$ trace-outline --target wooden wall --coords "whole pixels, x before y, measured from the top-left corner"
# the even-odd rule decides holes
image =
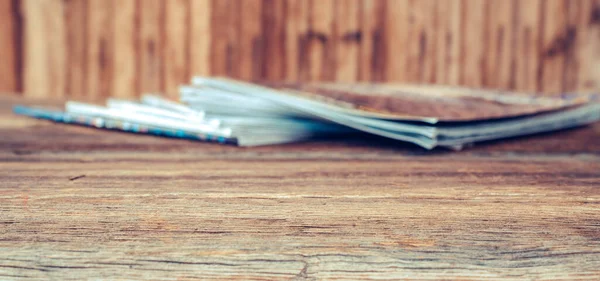
[[[178,84],[185,83],[193,75],[226,75],[244,79],[366,81],[389,81],[437,83],[550,92],[577,90],[598,90],[600,86],[600,0],[298,0],[0,0],[0,92],[21,92],[28,96],[94,98],[107,96],[134,97],[143,92],[166,92],[175,96]]]

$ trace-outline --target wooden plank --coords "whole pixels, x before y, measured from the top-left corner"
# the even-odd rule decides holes
[[[589,28],[587,39],[584,45],[583,57],[582,61],[586,63],[581,65],[579,85],[578,89],[585,90],[598,91],[600,88],[600,13],[600,0],[595,0],[593,3],[593,8],[586,11],[589,15],[590,21],[588,22]]]
[[[239,16],[241,6],[240,1],[230,0],[228,6],[229,14],[227,18],[228,20],[226,27],[227,27],[227,54],[226,61],[227,71],[227,75],[233,78],[239,78],[239,70],[238,65],[240,53],[239,37],[240,27],[243,24]]]
[[[566,17],[565,38],[573,37],[571,44],[565,49],[564,56],[564,65],[562,69],[562,91],[574,91],[578,83],[578,79],[580,59],[577,55],[577,51],[582,49],[581,46],[587,34],[587,25],[582,25],[577,31],[577,26],[581,23],[585,22],[585,14],[579,9],[591,1],[566,1],[566,10],[567,14]]]
[[[487,1],[471,0],[463,0],[462,4],[461,41],[461,73],[460,84],[467,86],[478,87],[482,86],[486,75],[484,66],[485,50],[487,48],[486,41],[485,25],[486,7]]]
[[[332,81],[335,77],[335,64],[333,35],[335,14],[334,13],[334,1],[329,1],[313,0],[310,2],[311,8],[309,20],[310,26],[308,43],[309,65],[310,69],[309,80],[316,81]]]
[[[164,24],[164,7],[165,1],[157,0],[144,0],[139,2],[139,8],[141,11],[140,17],[139,50],[140,56],[139,63],[140,75],[138,81],[138,89],[143,93],[163,92],[164,88],[164,58],[162,57],[164,45],[164,38],[161,26]]]
[[[230,9],[228,4],[229,0],[211,0],[211,14],[210,12],[211,19],[211,36],[210,40],[211,44],[210,65],[211,71],[211,75],[222,76],[227,75],[228,71],[227,58],[228,54],[227,50],[228,46],[228,29]]]
[[[539,69],[541,38],[540,25],[542,0],[532,0],[528,1],[516,1],[517,9],[516,8],[517,39],[515,51],[516,62],[515,65],[515,88],[521,91],[534,92],[538,90],[537,83],[537,75]]]
[[[412,1],[408,0],[331,0],[327,1],[273,0],[179,0],[175,1],[135,0],[118,3],[106,25],[106,8],[94,9],[91,5],[108,6],[115,0],[93,2],[73,0],[5,0],[0,7],[2,53],[5,61],[0,68],[0,86],[7,85],[5,90],[25,90],[30,95],[45,97],[68,95],[75,98],[108,96],[133,97],[143,91],[161,91],[168,88],[171,96],[181,82],[188,81],[190,74],[227,75],[244,79],[378,81],[431,82],[548,92],[597,89],[600,82],[598,45],[597,0],[532,0],[524,1],[485,0]],[[355,29],[360,31],[361,44],[344,44],[340,33]],[[187,40],[170,40],[172,36]],[[345,55],[347,51],[358,55]]]
[[[65,97],[66,81],[66,56],[68,55],[66,51],[66,41],[64,15],[64,5],[63,1],[53,0],[52,1],[48,1],[47,6],[44,6],[44,24],[45,40],[38,48],[43,47],[48,49],[48,58],[47,56],[48,63],[46,71],[46,75],[48,75],[50,80],[48,91],[50,97],[57,98]]]
[[[438,19],[438,31],[436,34],[436,51],[435,82],[439,84],[458,85],[460,81],[460,75],[461,35],[462,2],[459,0],[450,0],[446,1],[440,1],[436,2],[436,15]]]
[[[248,0],[239,2],[240,7],[238,17],[240,17],[239,34],[240,55],[238,65],[240,78],[246,80],[259,80],[261,77],[264,59],[263,58],[263,47],[266,42],[263,40],[262,33],[262,0]]]
[[[191,14],[190,18],[191,22],[190,39],[190,69],[191,75],[209,75],[211,71],[211,41],[213,37],[211,30],[211,0],[190,0],[190,8]]]
[[[138,8],[138,2],[134,0],[128,0],[126,1],[119,1],[114,11],[113,36],[113,41],[114,51],[112,56],[114,69],[114,74],[112,78],[112,84],[111,95],[120,98],[133,98],[141,94],[137,82],[139,76],[138,61],[141,57],[138,51],[138,40],[139,28],[138,23],[140,19],[140,11]],[[84,1],[75,1],[79,3]]]
[[[0,96],[0,208],[0,258],[2,279],[154,279],[298,279],[403,279],[407,276],[414,280],[497,280],[509,278],[535,280],[594,280],[600,272],[600,254],[597,249],[600,193],[598,188],[600,161],[600,124],[554,134],[483,144],[459,152],[437,151],[428,152],[394,142],[362,138],[251,148],[242,148],[105,131],[13,116],[10,110],[14,104],[32,102],[13,98],[12,102]]]
[[[359,54],[362,36],[360,24],[360,7],[361,2],[358,0],[337,0],[335,3],[336,7],[335,12],[335,22],[334,39],[336,62],[335,60],[336,72],[335,80],[341,82],[353,82],[358,80],[359,72]]]
[[[569,46],[573,43],[574,37],[570,34],[566,34],[567,20],[567,6],[565,1],[561,0],[547,0],[542,2],[542,28],[541,57],[538,81],[538,90],[547,93],[554,93],[562,91],[563,87],[563,68],[565,65],[565,53]]]
[[[263,65],[262,78],[273,81],[279,81],[285,78],[285,63],[286,59],[285,48],[285,13],[286,11],[285,2],[281,0],[263,0],[262,9],[262,24],[264,44],[263,53],[264,64]]]
[[[386,51],[385,55],[386,61],[385,80],[392,82],[406,82],[409,78],[407,71],[407,64],[409,57],[409,43],[410,6],[408,0],[388,0],[386,10],[385,21],[385,39]]]
[[[408,41],[404,44],[408,44],[408,55],[406,63],[406,81],[414,83],[434,83],[436,55],[435,51],[437,35],[436,34],[437,29],[436,24],[437,18],[435,12],[435,0],[421,0],[419,1],[411,1],[409,7],[409,25],[404,28],[408,28]]]
[[[285,79],[289,81],[304,81],[308,79],[309,70],[307,60],[307,34],[309,26],[308,20],[310,11],[309,6],[310,2],[305,0],[287,0],[286,4],[285,49],[286,56],[285,65],[286,66],[285,73],[286,74]]]
[[[85,97],[87,92],[87,69],[86,65],[87,61],[87,39],[86,35],[87,31],[87,17],[88,11],[87,9],[88,1],[64,1],[65,9],[66,37],[66,50],[67,54],[66,61],[67,68],[66,73],[66,87],[65,91],[67,96],[77,99]]]
[[[111,58],[114,54],[112,19],[114,16],[115,2],[111,0],[90,0],[88,3],[87,19],[88,21],[86,34],[87,38],[86,59],[86,69],[87,79],[86,96],[92,99],[99,99],[110,95],[112,79],[115,70]]]
[[[180,85],[189,81],[189,41],[188,34],[189,21],[190,11],[189,0],[173,0],[169,1],[165,1],[165,19],[164,30],[165,28],[164,52],[163,56],[164,62],[165,93],[172,98],[177,98]]]
[[[238,25],[236,25],[238,16],[238,2],[234,0],[213,0],[211,6],[211,35],[211,74],[217,76],[235,76],[237,72],[237,65],[234,65],[237,58],[237,45],[236,47]]]
[[[18,24],[19,14],[14,13],[19,9],[17,1],[0,1],[0,56],[3,61],[0,65],[0,91],[5,92],[18,92],[18,82],[20,73],[19,64],[21,59],[18,55],[20,46],[16,40],[17,38]]]
[[[514,88],[513,53],[514,48],[513,43],[513,26],[514,18],[513,1],[497,0],[490,0],[487,7],[489,16],[486,18],[486,22],[487,47],[485,51],[485,76],[484,87],[506,90]]]
[[[22,4],[22,8],[24,27],[24,36],[25,46],[23,55],[24,57],[23,72],[24,94],[30,97],[60,97],[65,95],[66,70],[65,65],[66,48],[65,44],[64,15],[63,2],[60,0],[23,0]]]
[[[576,25],[575,31],[577,34],[575,46],[571,48],[570,59],[564,70],[570,72],[576,72],[576,75],[571,76],[565,86],[566,90],[597,91],[600,87],[600,1],[596,0],[578,1],[579,5],[569,2],[569,9],[570,11],[578,8],[578,18],[569,17],[569,22]]]
[[[361,11],[361,41],[359,67],[359,80],[364,81],[383,81],[385,77],[385,65],[386,45],[384,41],[385,33],[385,29],[386,1],[374,0],[363,0]]]
[[[127,278],[170,279],[174,276],[187,279],[292,279],[298,276],[317,279],[401,279],[409,275],[414,280],[449,279],[474,280],[498,280],[508,275],[547,280],[582,279],[592,280],[598,275],[599,257],[596,249],[598,209],[592,205],[599,199],[598,190],[573,174],[590,174],[590,168],[600,168],[597,164],[562,159],[554,163],[500,161],[496,160],[460,162],[463,172],[453,168],[458,162],[437,158],[433,161],[410,159],[392,164],[386,161],[278,161],[246,160],[239,163],[220,160],[179,162],[176,156],[161,152],[149,168],[136,159],[120,162],[112,160],[96,163],[81,159],[82,163],[67,160],[7,163],[2,164],[4,182],[0,183],[5,211],[0,257],[5,261],[0,274],[56,279]],[[549,174],[561,180],[562,184],[539,180]],[[575,186],[574,190],[566,190],[563,185]],[[493,184],[483,180],[494,177]]]

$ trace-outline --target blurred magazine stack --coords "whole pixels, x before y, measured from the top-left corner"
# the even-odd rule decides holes
[[[64,110],[50,110],[43,108],[18,106],[13,110],[18,114],[61,122],[163,136],[216,142],[246,146],[268,145],[295,142],[325,136],[368,133],[415,144],[428,149],[440,146],[455,149],[478,142],[552,131],[589,124],[600,120],[600,102],[598,94],[571,93],[559,95],[546,95],[426,85],[306,83],[250,83],[225,78],[195,77],[190,85],[180,87],[179,103],[156,95],[143,95],[139,101],[110,99],[102,106],[71,101],[66,103]]]

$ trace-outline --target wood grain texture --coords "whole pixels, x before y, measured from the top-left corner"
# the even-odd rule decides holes
[[[362,39],[362,34],[360,28],[360,2],[357,0],[336,0],[335,18],[334,43],[336,56],[335,61],[336,74],[335,81],[348,82],[357,81],[359,74],[359,52]]]
[[[234,64],[236,62],[237,36],[237,28],[235,22],[239,15],[235,0],[212,0],[211,5],[212,9],[210,14],[211,20],[211,32],[212,36],[211,41],[211,74],[218,76],[236,76],[237,68]]]
[[[487,75],[484,62],[485,58],[485,52],[488,48],[487,40],[489,35],[485,31],[485,21],[488,9],[486,8],[490,1],[468,0],[462,0],[463,13],[461,19],[461,54],[460,59],[461,69],[460,84],[465,86],[478,87],[484,86],[484,82]],[[490,75],[495,75],[495,73],[490,73]]]
[[[29,102],[0,95],[0,278],[13,280],[50,279],[71,280],[94,279],[151,279],[155,280],[234,279],[292,279],[303,280],[354,279],[471,280],[596,280],[600,272],[600,205],[600,146],[598,125],[550,134],[481,144],[461,152],[438,150],[428,152],[413,146],[376,138],[313,141],[308,143],[252,148],[242,148],[104,131],[12,116],[9,111],[12,104]]]
[[[20,39],[17,38],[17,33],[19,26],[18,17],[13,14],[20,9],[18,1],[2,1],[0,4],[0,57],[3,58],[0,64],[0,92],[15,92],[20,91],[19,86],[19,72],[18,65],[21,59],[18,54]]]
[[[491,74],[485,76],[484,84],[492,88],[501,89],[510,89],[514,88],[515,80],[514,72],[515,62],[513,54],[515,47],[514,29],[512,24],[515,20],[514,17],[516,13],[513,6],[515,1],[495,0],[497,1],[489,1],[488,10],[488,15],[486,20],[487,49],[484,56],[485,72]]]
[[[541,18],[541,5],[542,0],[531,0],[529,1],[516,1],[516,23],[517,43],[515,49],[516,58],[517,56],[515,71],[515,85],[517,89],[529,92],[534,92],[538,90],[538,79],[539,63],[541,59],[540,53],[540,49],[542,37],[538,29]]]
[[[577,77],[577,85],[573,88],[592,91],[597,90],[600,86],[600,81],[597,80],[600,75],[600,66],[593,58],[600,56],[600,1],[596,0],[586,1],[586,2],[579,7],[579,12],[580,18],[575,29],[579,34],[577,47],[573,49],[574,58],[577,62],[576,66],[578,70]],[[574,9],[577,7],[572,7],[569,9]],[[579,31],[580,27],[584,30]]]
[[[33,97],[51,97],[58,98],[64,95],[66,90],[65,83],[66,69],[65,65],[66,51],[64,13],[63,0],[24,0],[21,2],[23,15],[24,33],[23,72],[24,94]]]
[[[49,97],[71,96],[75,99],[89,96],[135,98],[143,92],[165,92],[175,97],[178,84],[189,81],[191,75],[221,75],[248,80],[329,81],[394,81],[414,83],[431,83],[546,92],[571,91],[598,91],[600,84],[600,26],[598,18],[598,0],[447,0],[443,1],[427,0],[171,0],[4,0],[0,7],[1,24],[0,41],[4,62],[0,68],[0,90],[23,92],[30,96]]]
[[[284,1],[276,0],[263,0],[262,7],[262,16],[263,44],[262,48],[264,61],[261,78],[273,81],[281,80],[285,78],[285,63],[286,59],[285,46],[285,19],[286,7]],[[239,24],[244,24],[243,22]]]
[[[314,81],[330,81],[334,79],[335,75],[335,71],[334,42],[333,38],[335,10],[334,1],[330,0],[323,1],[319,0],[311,0],[310,5],[310,15],[309,19],[310,29],[308,35],[308,57],[310,69],[309,80]]]
[[[165,93],[172,98],[176,98],[178,95],[179,85],[186,83],[190,80],[189,67],[189,51],[188,32],[190,11],[189,0],[174,0],[170,1],[165,1],[165,26],[164,52],[163,56],[164,62]]]
[[[563,72],[561,71],[565,65],[565,55],[568,49],[573,43],[575,38],[572,33],[567,33],[567,28],[568,12],[567,1],[559,0],[546,0],[542,2],[542,15],[541,34],[542,38],[541,47],[541,61],[539,66],[538,89],[548,92],[560,92],[563,88]]]
[[[385,67],[385,81],[397,81],[404,82],[409,81],[409,74],[407,73],[409,56],[409,47],[413,45],[409,42],[410,30],[408,27],[410,24],[410,8],[408,0],[397,0],[399,1],[387,0],[385,19],[385,56],[386,60]]]
[[[435,13],[436,0],[425,0],[423,1],[415,1],[411,2],[409,20],[410,28],[408,45],[410,45],[408,62],[406,71],[409,81],[417,81],[420,83],[433,83],[435,79],[436,56],[435,47],[437,46],[436,37],[438,19]]]
[[[139,47],[138,51],[140,54],[139,65],[140,73],[138,81],[138,89],[143,93],[154,93],[164,91],[164,58],[162,50],[164,43],[164,31],[160,28],[164,21],[164,15],[165,11],[164,6],[166,2],[159,0],[144,0],[139,2],[139,6],[141,11],[140,18]]]
[[[139,58],[137,33],[139,26],[140,14],[138,8],[138,2],[134,0],[128,0],[126,1],[119,1],[114,11],[113,36],[113,47],[115,51],[113,57],[114,74],[112,78],[112,87],[111,92],[112,96],[124,98],[136,96],[140,94],[136,81],[139,71],[137,63]]]
[[[66,48],[65,52],[69,52],[66,58],[66,64],[67,68],[66,73],[65,89],[67,96],[77,99],[87,96],[87,60],[88,53],[87,23],[86,19],[88,3],[87,1],[72,0],[64,2],[66,29]],[[125,50],[121,50],[114,53],[116,58],[120,58],[121,54],[125,54]],[[111,91],[111,94],[118,95],[118,92]],[[114,36],[118,38],[118,33]]]
[[[591,8],[590,1],[584,1],[583,3],[569,2],[566,3],[567,7],[567,14],[566,33],[568,37],[571,33],[573,37],[572,45],[565,50],[565,60],[563,70],[563,89],[566,91],[572,91],[577,88],[581,56],[577,54],[577,50],[583,50],[581,45],[584,43],[587,36],[588,26],[584,25],[577,31],[576,27],[580,21],[586,22],[586,15],[590,12],[583,12]]]
[[[386,45],[384,41],[385,35],[386,9],[386,1],[372,0],[363,0],[361,10],[361,40],[359,66],[359,81],[385,81]]]
[[[211,57],[211,40],[212,36],[211,27],[211,0],[190,0],[190,10],[192,14],[190,17],[191,24],[190,37],[190,69],[191,75],[210,75]]]
[[[85,92],[87,96],[93,99],[100,97],[106,97],[110,95],[113,75],[115,72],[114,61],[106,58],[112,58],[115,51],[115,47],[113,43],[114,33],[113,27],[114,21],[112,21],[116,8],[117,2],[112,0],[90,0],[87,6],[89,17],[86,33],[87,34],[86,63],[87,87]]]
[[[263,37],[262,30],[262,0],[251,0],[247,1],[241,1],[239,10],[240,24],[239,40],[240,50],[240,55],[238,64],[239,72],[239,78],[246,80],[259,80],[262,75],[263,64],[262,63],[264,54],[263,51],[263,47],[266,43]]]
[[[305,60],[307,48],[307,34],[309,26],[308,18],[309,12],[309,6],[310,2],[305,0],[286,0],[285,39],[285,50],[286,54],[285,67],[285,79],[289,81],[308,81],[308,65]]]
[[[435,52],[436,50],[435,82],[448,85],[459,85],[460,80],[461,39],[461,23],[462,11],[461,6],[462,2],[458,1],[441,1],[436,3],[436,7],[437,27]]]

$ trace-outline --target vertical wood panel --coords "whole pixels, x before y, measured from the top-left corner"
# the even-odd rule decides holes
[[[241,5],[239,1],[235,0],[231,0],[228,6],[229,12],[228,21],[226,25],[228,29],[227,35],[227,75],[234,78],[239,78],[239,70],[238,65],[239,61],[240,53],[239,37],[240,27],[242,23],[240,17],[239,18]]]
[[[600,0],[259,0],[5,0],[0,3],[0,54],[3,60],[0,66],[0,91],[24,90],[28,96],[59,97],[66,94],[74,98],[134,97],[143,92],[166,91],[172,98],[179,84],[187,82],[192,75],[223,75],[250,80],[388,81],[457,84],[469,86],[551,92],[579,90],[597,90],[600,85]]]
[[[285,79],[289,81],[307,80],[308,70],[308,65],[306,62],[306,34],[308,30],[309,1],[305,0],[287,0],[286,9],[285,47],[286,57],[285,63],[286,67],[286,75]]]
[[[487,1],[473,0],[463,0],[462,5],[463,10],[461,26],[461,74],[460,83],[467,86],[476,87],[483,85],[485,71],[484,64],[484,52],[487,47],[486,41],[487,37],[485,31],[485,27],[486,7]]]
[[[138,88],[142,93],[155,92],[162,92],[164,83],[162,49],[164,45],[163,34],[161,26],[164,22],[164,5],[165,1],[157,0],[140,0],[139,7],[141,13],[140,18],[140,39],[138,52],[140,53],[139,65],[140,75],[138,78]]]
[[[0,63],[0,92],[16,92],[18,89],[18,78],[19,74],[17,64],[19,63],[17,38],[15,22],[16,16],[14,13],[18,8],[13,5],[18,5],[17,1],[2,0],[4,1],[0,1],[0,58],[2,58],[2,63]]]
[[[333,35],[334,25],[334,1],[330,0],[311,0],[310,22],[310,26],[308,42],[308,48],[310,71],[309,79],[315,81],[320,81],[325,80],[330,81],[334,80],[335,74],[335,65]]]
[[[191,75],[210,75],[211,49],[211,38],[213,38],[211,31],[211,0],[190,0],[190,14],[191,27],[189,36],[190,40],[190,71]]]
[[[484,83],[486,87],[505,89],[511,89],[513,76],[512,65],[513,39],[513,1],[507,0],[492,0],[488,2],[488,14],[486,27],[487,27],[486,33],[488,37],[485,55],[485,79]]]
[[[211,74],[217,76],[227,75],[227,58],[228,54],[227,50],[228,46],[228,20],[230,12],[229,4],[229,0],[212,0],[211,3],[212,9],[210,14],[211,18],[211,51],[210,58]]]
[[[114,54],[112,23],[112,19],[114,15],[114,8],[115,2],[112,0],[88,0],[87,20],[88,20],[86,35],[87,33],[87,48],[86,61],[87,85],[86,96],[96,99],[109,96],[110,92],[114,67],[111,59]]]
[[[138,42],[137,38],[138,32],[139,13],[137,1],[133,0],[117,1],[117,6],[114,11],[113,37],[114,54],[113,58],[114,74],[112,78],[112,95],[117,97],[130,98],[140,95],[136,82],[138,78],[137,62],[139,58],[138,49]]]
[[[66,35],[66,48],[65,52],[67,52],[66,61],[67,70],[66,71],[66,94],[75,99],[86,96],[87,88],[86,84],[87,78],[86,66],[87,54],[87,40],[86,36],[87,24],[87,1],[71,0],[65,1]]]
[[[386,1],[378,0],[363,0],[361,11],[361,41],[359,65],[359,80],[366,81],[383,81],[385,77],[385,66],[386,44],[384,44],[386,13]]]
[[[413,82],[430,83],[434,82],[436,54],[435,52],[436,42],[436,29],[437,19],[435,15],[435,0],[420,0],[418,1],[411,1],[409,7],[410,12],[408,30],[408,42],[404,43],[409,46],[408,54],[409,54],[406,67],[406,76],[409,81]]]
[[[170,0],[165,2],[165,28],[164,51],[163,58],[164,60],[165,90],[166,95],[175,99],[178,95],[178,90],[179,86],[189,80],[189,59],[188,38],[189,32],[188,30],[189,0]]]
[[[515,88],[523,91],[534,92],[538,90],[537,85],[537,76],[540,54],[540,45],[541,35],[539,31],[541,19],[541,0],[531,0],[527,1],[516,1],[516,33],[515,56]]]
[[[237,48],[236,44],[237,38],[236,38],[238,27],[236,24],[239,13],[237,10],[239,2],[233,0],[212,0],[211,27],[212,37],[211,52],[211,74],[218,76],[231,76],[235,77],[237,72],[237,68],[234,64],[236,61]]]
[[[565,55],[562,80],[563,86],[563,91],[572,91],[578,83],[578,78],[580,61],[577,53],[577,49],[581,49],[581,46],[588,30],[587,25],[582,25],[580,29],[576,31],[576,27],[580,21],[585,21],[585,17],[584,12],[580,9],[587,5],[591,1],[581,0],[577,1],[566,1],[566,10],[567,14],[566,18],[565,35],[565,39],[572,38],[570,42],[565,42],[568,44],[565,49],[564,54]]]
[[[25,47],[24,56],[23,74],[24,91],[25,95],[32,97],[62,97],[65,93],[66,88],[65,83],[66,79],[65,62],[66,49],[65,40],[63,0],[23,0],[22,7],[24,26],[24,43]]]
[[[263,78],[270,80],[282,80],[285,76],[285,46],[284,42],[285,34],[285,2],[281,0],[263,0],[263,24],[262,28],[264,32],[263,36],[264,40],[263,57],[265,62],[263,66]]]
[[[565,90],[572,91],[577,89],[584,90],[598,90],[600,86],[600,0],[587,0],[585,1],[569,2],[569,32],[576,32],[575,45],[571,47],[567,55],[567,65],[565,66],[566,78]],[[577,3],[581,5],[574,5]]]
[[[563,0],[546,0],[542,2],[542,33],[541,58],[538,81],[538,90],[546,92],[560,92],[563,88],[563,69],[565,61],[565,52],[569,44],[572,44],[573,39],[572,34],[566,34],[567,16],[567,2]]]
[[[597,92],[600,88],[600,0],[596,0],[594,3],[594,6],[592,10],[587,12],[592,15],[589,23],[591,27],[590,35],[587,37],[591,40],[585,45],[589,47],[585,49],[589,51],[589,59],[585,68],[586,74],[586,79],[582,79],[582,88],[587,89],[595,89]]]
[[[335,19],[335,53],[336,59],[335,63],[336,69],[336,81],[345,82],[352,82],[357,81],[358,77],[359,57],[359,50],[362,37],[359,19],[360,4],[359,0],[336,0]]]
[[[450,0],[446,1],[437,1],[436,17],[438,18],[436,48],[436,64],[435,83],[451,85],[458,85],[460,77],[460,44],[461,40],[460,25],[462,12],[460,0]]]
[[[589,20],[581,24],[587,24],[589,29],[587,33],[585,41],[580,51],[580,55],[582,63],[580,67],[580,71],[578,85],[578,89],[581,89],[589,91],[600,91],[600,0],[596,0],[587,7],[592,6],[592,8],[583,10]]]
[[[398,81],[407,82],[409,76],[406,72],[409,58],[409,41],[410,8],[408,0],[388,0],[386,12],[386,32],[385,36],[386,54],[385,53],[386,61],[385,79],[388,81]]]
[[[258,80],[261,78],[261,74],[263,62],[263,46],[265,43],[262,37],[262,0],[246,0],[239,3],[240,7],[239,12],[240,22],[239,39],[240,53],[238,66],[239,70],[239,78],[246,80]]]

